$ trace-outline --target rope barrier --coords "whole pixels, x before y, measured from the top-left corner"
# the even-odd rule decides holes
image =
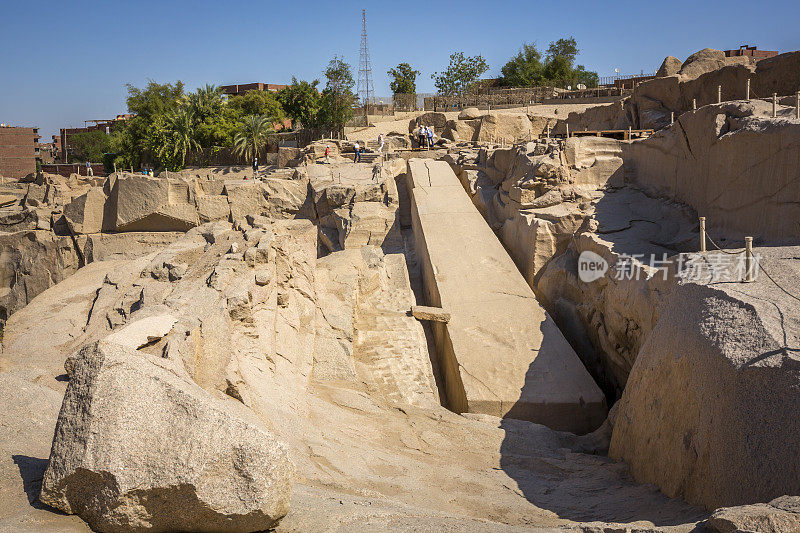
[[[754,256],[755,262],[768,278],[783,292],[792,298],[796,300],[800,301],[800,297],[796,296],[792,294],[786,289],[777,282],[768,272],[758,260],[756,256]]]
[[[744,248],[740,251],[734,252],[725,250],[721,248],[712,240],[710,236],[706,233],[706,237],[716,249],[724,253],[732,255],[736,255],[740,254],[744,252]]]
[[[797,296],[791,293],[773,278],[770,274],[764,267],[762,263],[758,260],[758,256],[754,254],[753,259],[760,269],[774,285],[784,293],[794,299],[800,301],[800,297]],[[733,252],[722,249],[706,234],[706,237],[717,250],[730,255],[737,255],[745,252],[744,250]]]

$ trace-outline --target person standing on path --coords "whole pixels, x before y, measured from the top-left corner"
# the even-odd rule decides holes
[[[359,163],[361,161],[361,157],[360,146],[358,142],[355,142],[354,146],[355,154],[354,161],[355,163]]]
[[[426,143],[425,127],[421,124],[420,125],[418,131],[418,142],[420,150],[421,150],[425,149]]]
[[[92,176],[93,178],[93,172],[92,168],[91,163],[90,161],[86,161],[86,166],[87,176]]]
[[[325,155],[325,161],[327,165],[330,161],[329,159],[330,151],[330,145],[326,145],[325,150],[324,157]]]
[[[256,156],[253,161],[252,170],[253,168],[253,180],[257,179],[258,173],[258,160]]]
[[[433,136],[434,136],[432,127],[428,126],[426,129],[426,135],[428,142],[428,147],[429,149],[433,149]]]
[[[382,153],[382,151],[384,144],[384,138],[382,133],[381,132],[378,136],[378,142],[379,146],[378,149],[379,153]]]

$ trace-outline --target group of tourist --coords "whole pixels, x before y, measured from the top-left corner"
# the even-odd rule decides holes
[[[432,149],[434,145],[434,139],[435,135],[432,127],[420,124],[417,131],[418,141],[418,145],[420,149]]]

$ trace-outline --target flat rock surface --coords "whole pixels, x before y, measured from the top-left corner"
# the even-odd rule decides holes
[[[536,300],[533,293],[496,237],[472,203],[447,163],[410,160],[409,165],[415,223],[424,242],[429,263],[423,267],[428,293],[435,293],[437,300],[432,302],[448,309],[452,317],[446,328],[446,335],[452,346],[452,361],[445,354],[443,364],[449,400],[460,411],[479,412],[501,416],[505,415],[537,421],[558,429],[586,432],[595,429],[605,417],[604,398],[555,324]],[[467,255],[462,253],[466,245],[470,251]]]

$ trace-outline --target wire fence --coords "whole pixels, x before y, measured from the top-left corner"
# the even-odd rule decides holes
[[[353,127],[365,127],[368,121],[367,116],[386,116],[401,112],[459,110],[469,107],[477,107],[483,109],[496,109],[525,106],[544,102],[549,99],[562,99],[623,97],[629,95],[637,84],[653,78],[655,74],[641,74],[639,75],[618,75],[602,77],[592,80],[582,80],[578,78],[568,78],[542,81],[535,86],[527,87],[503,87],[478,84],[470,91],[454,95],[444,95],[428,93],[396,94],[390,97],[372,97],[371,101],[355,108],[354,116],[348,126]]]

